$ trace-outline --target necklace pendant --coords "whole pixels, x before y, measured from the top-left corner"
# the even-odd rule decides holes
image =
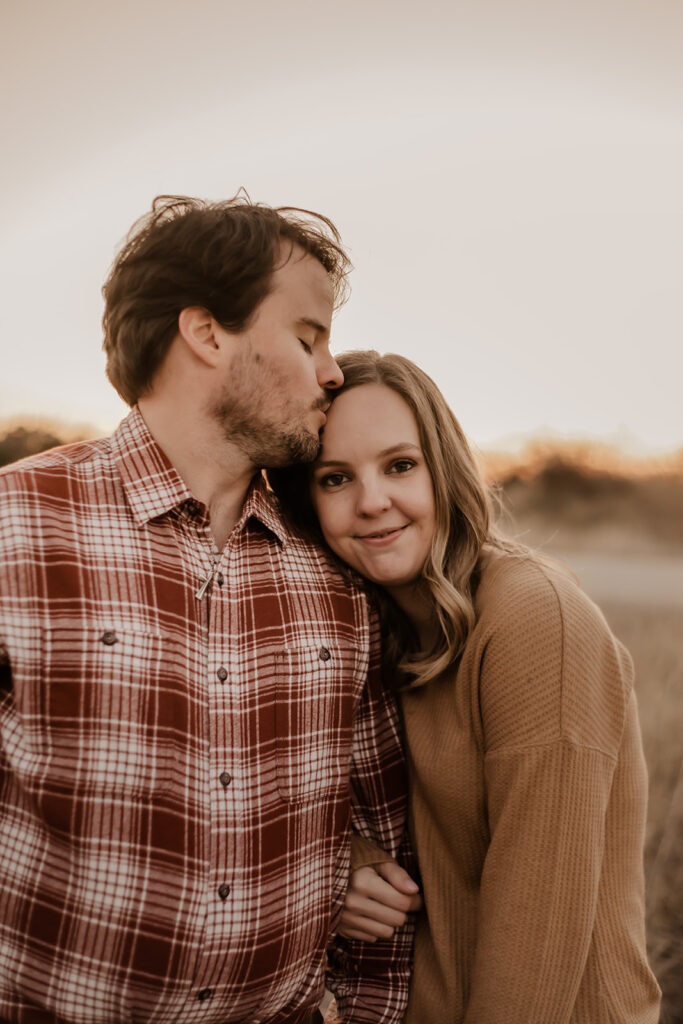
[[[213,573],[202,581],[201,585],[197,592],[195,596],[197,600],[201,600],[206,593],[213,580]]]

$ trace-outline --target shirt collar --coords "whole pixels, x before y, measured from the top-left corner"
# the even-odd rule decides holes
[[[112,452],[131,509],[137,525],[142,525],[193,498],[192,494],[178,472],[154,439],[136,405],[112,435]]]
[[[271,532],[275,535],[282,546],[286,546],[290,534],[282,519],[275,497],[268,488],[263,475],[259,473],[255,476],[243,507],[243,511],[238,525],[241,530],[251,518],[255,518]]]
[[[111,439],[113,455],[134,519],[140,526],[190,501],[195,502],[195,498],[176,469],[154,439],[136,405],[120,424]],[[274,498],[261,474],[256,474],[245,500],[238,526],[241,531],[251,518],[255,518],[274,534],[282,545],[286,545],[289,533],[283,522]]]

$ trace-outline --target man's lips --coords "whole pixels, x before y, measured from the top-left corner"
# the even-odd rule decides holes
[[[402,534],[409,524],[407,523],[400,526],[387,528],[362,535],[356,535],[356,539],[366,544],[373,546],[380,546],[390,543]]]
[[[323,399],[315,403],[313,407],[314,411],[320,412],[323,422],[323,428],[327,420],[327,413],[330,409],[331,403],[329,400]]]

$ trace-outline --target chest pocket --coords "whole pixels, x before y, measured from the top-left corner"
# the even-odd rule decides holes
[[[162,793],[181,783],[193,733],[192,710],[182,652],[171,637],[81,624],[77,627],[43,629],[39,664],[22,679],[21,670],[15,676],[15,699],[26,747],[34,756],[34,770],[42,790],[108,793],[111,797]]]
[[[351,644],[332,646],[321,642],[286,648],[278,654],[276,708],[275,712],[277,783],[280,795],[289,802],[309,801],[348,789],[354,715],[365,679],[358,669],[358,649]]]

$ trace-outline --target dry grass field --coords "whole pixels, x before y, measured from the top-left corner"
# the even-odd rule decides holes
[[[650,790],[645,858],[648,941],[652,964],[663,990],[664,1001],[661,1024],[673,1024],[683,1021],[683,606],[654,608],[633,603],[610,601],[601,604],[614,633],[627,645],[634,660],[643,740],[650,780]]]

